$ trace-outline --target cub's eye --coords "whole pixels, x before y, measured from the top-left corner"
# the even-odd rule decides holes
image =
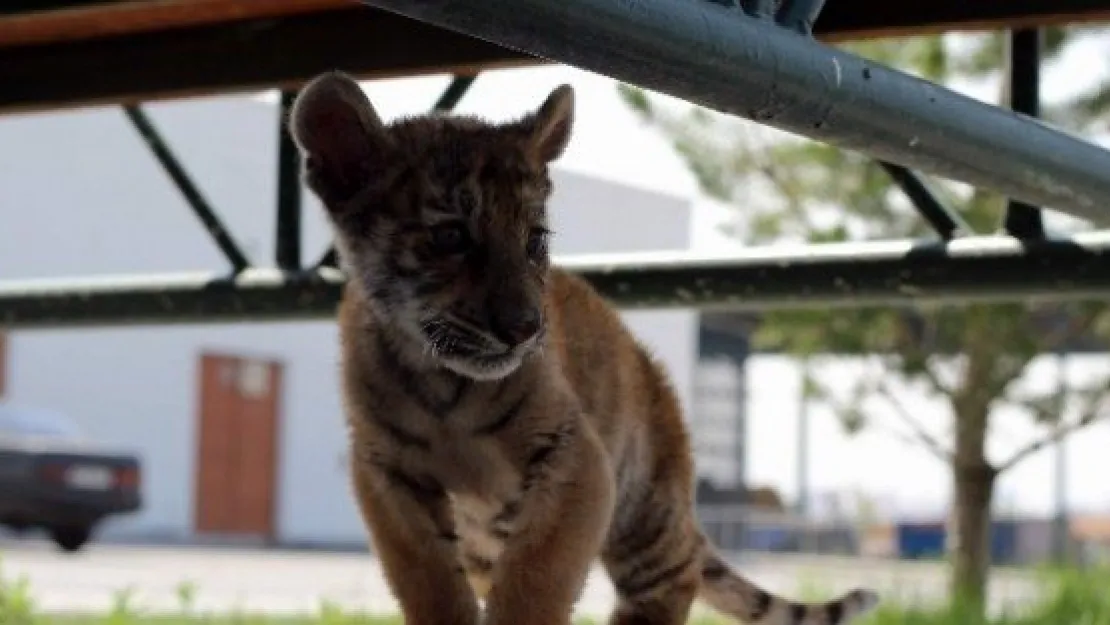
[[[444,255],[457,254],[466,251],[470,244],[469,233],[463,223],[452,222],[434,226],[431,230],[431,242],[436,251]]]
[[[530,232],[526,246],[526,253],[533,258],[540,258],[547,253],[547,246],[549,233],[546,229],[540,228],[533,228]]]

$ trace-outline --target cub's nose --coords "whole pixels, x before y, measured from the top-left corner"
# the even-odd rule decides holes
[[[538,310],[530,308],[521,310],[494,314],[491,320],[490,329],[494,336],[511,347],[515,347],[530,339],[541,329],[541,317]]]

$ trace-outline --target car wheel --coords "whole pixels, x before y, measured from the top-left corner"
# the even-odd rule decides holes
[[[79,550],[87,543],[91,536],[91,527],[85,526],[72,526],[68,527],[55,527],[50,529],[50,537],[61,549],[67,552],[75,552]]]

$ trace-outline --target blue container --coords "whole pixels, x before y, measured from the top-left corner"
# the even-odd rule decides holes
[[[932,558],[944,557],[946,530],[943,523],[902,523],[897,526],[897,540],[899,557],[907,559]],[[992,523],[990,551],[992,562],[996,564],[1008,564],[1016,561],[1017,549],[1017,523],[1013,521],[998,521]]]
[[[789,544],[789,533],[786,529],[762,527],[764,528],[750,528],[747,534],[749,548],[760,551],[784,551],[788,550]]]
[[[942,557],[945,552],[945,529],[943,523],[899,523],[896,530],[899,557],[904,559],[937,558]]]
[[[991,557],[994,564],[1008,564],[1016,561],[1017,549],[1017,521],[999,521],[992,524],[991,537]]]

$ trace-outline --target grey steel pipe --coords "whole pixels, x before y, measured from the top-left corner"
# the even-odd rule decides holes
[[[366,4],[533,55],[594,72],[893,163],[1003,193],[1014,199],[1110,225],[1110,151],[1029,118],[958,94],[946,88],[829,47],[793,31],[715,3],[696,0],[363,0]]]

